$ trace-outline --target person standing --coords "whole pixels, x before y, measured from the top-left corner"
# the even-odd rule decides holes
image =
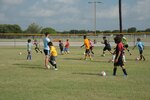
[[[27,49],[28,55],[27,56],[27,60],[32,60],[31,50],[32,46],[31,39],[28,39],[27,42]]]
[[[116,53],[114,63],[113,75],[116,76],[117,66],[120,66],[121,67],[125,77],[126,76],[128,75],[124,66],[123,57],[124,45],[123,47],[122,41],[120,36],[116,36],[114,39],[114,40],[117,45],[115,49],[116,49],[114,53],[115,55]]]
[[[48,45],[48,44],[50,41],[49,37],[49,33],[47,31],[45,34],[45,38],[43,39],[44,47],[44,51],[43,49],[45,56],[45,66],[48,70],[50,68],[49,64],[48,66],[49,60],[50,49]]]

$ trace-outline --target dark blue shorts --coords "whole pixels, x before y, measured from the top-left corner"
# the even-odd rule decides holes
[[[43,50],[45,55],[49,55],[50,53],[50,51],[48,50],[44,50],[46,49]]]
[[[114,66],[124,66],[124,63],[122,57],[119,57],[118,62],[114,62]]]

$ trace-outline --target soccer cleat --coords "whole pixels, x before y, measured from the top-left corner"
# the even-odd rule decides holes
[[[49,69],[52,68],[48,65],[46,66],[48,70]]]
[[[59,69],[56,68],[53,70],[57,71]]]

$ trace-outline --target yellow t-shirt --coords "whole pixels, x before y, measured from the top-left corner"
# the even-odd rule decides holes
[[[57,56],[57,52],[55,47],[53,46],[50,47],[51,55],[53,56]]]
[[[84,44],[86,49],[90,49],[90,44],[88,39],[84,39]]]

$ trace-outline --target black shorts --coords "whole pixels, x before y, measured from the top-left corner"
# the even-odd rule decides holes
[[[111,51],[111,47],[109,46],[105,46],[103,50],[104,51],[109,50],[107,51]]]
[[[50,56],[50,61],[56,61],[56,56]]]
[[[128,48],[129,47],[127,43],[125,46],[124,44],[124,48]]]
[[[50,54],[50,50],[44,50],[46,49],[43,50],[45,55],[49,55]]]
[[[119,57],[118,62],[114,62],[114,66],[124,66],[124,63],[122,57]],[[115,59],[116,59],[116,58],[115,57]]]
[[[143,50],[139,50],[139,52],[142,56],[143,53]]]
[[[90,49],[86,49],[85,52],[86,54],[90,54]]]

